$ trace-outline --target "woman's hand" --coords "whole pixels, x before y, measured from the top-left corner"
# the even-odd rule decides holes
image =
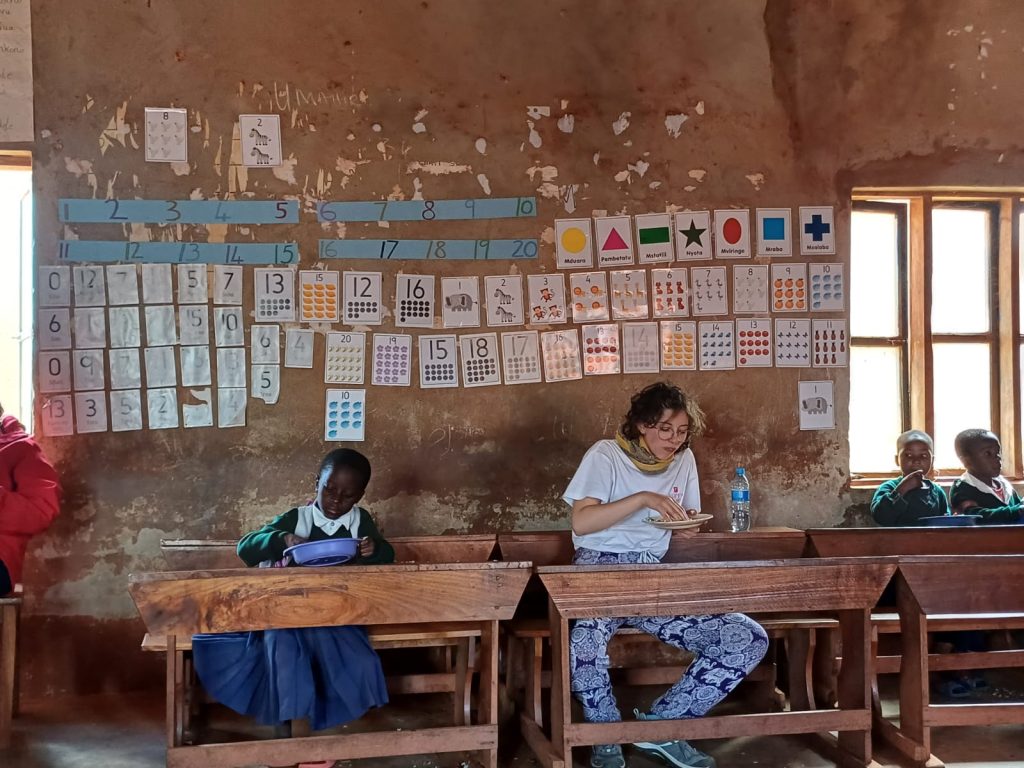
[[[285,548],[287,548],[301,544],[306,543],[307,539],[298,536],[292,533],[286,533],[284,536]]]
[[[359,547],[359,553],[360,557],[372,557],[375,551],[375,541],[369,537],[365,537],[360,540]]]
[[[690,519],[691,513],[686,510],[675,500],[669,496],[653,492],[643,492],[645,506],[653,510],[659,514],[664,521],[684,521]]]

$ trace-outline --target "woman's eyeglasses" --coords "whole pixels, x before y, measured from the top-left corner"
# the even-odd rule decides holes
[[[688,426],[676,429],[667,423],[660,423],[657,426],[658,435],[663,439],[668,440],[675,438],[681,441],[687,440],[689,430]]]

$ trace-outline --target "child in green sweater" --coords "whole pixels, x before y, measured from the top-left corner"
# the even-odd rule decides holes
[[[934,450],[932,438],[925,432],[918,430],[910,430],[898,436],[896,461],[901,471],[901,476],[883,483],[874,494],[870,507],[872,518],[882,526],[911,526],[920,525],[920,518],[949,515],[949,508],[945,494],[941,488],[927,477],[932,470]]]
[[[1023,508],[1021,499],[1007,480],[1001,474],[1002,464],[1000,440],[993,432],[983,429],[968,429],[959,433],[955,439],[955,450],[967,471],[953,484],[951,491],[951,503],[955,514],[981,515],[981,524],[1008,524],[1021,522]]]

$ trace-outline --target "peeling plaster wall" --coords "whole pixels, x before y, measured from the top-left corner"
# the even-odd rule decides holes
[[[304,269],[314,265],[318,236],[375,237],[389,233],[372,224],[316,225],[309,212],[316,199],[407,199],[538,194],[541,204],[537,220],[393,225],[390,236],[470,238],[529,236],[543,239],[537,263],[405,264],[438,275],[554,270],[552,220],[560,216],[711,208],[834,204],[837,209],[839,261],[848,261],[849,188],[855,184],[1020,184],[1019,117],[1023,103],[1015,78],[1024,59],[1024,8],[1015,2],[706,0],[691,3],[510,0],[499,4],[458,0],[253,3],[249,1],[35,0],[37,246],[40,262],[50,263],[60,237],[300,241]],[[67,488],[64,513],[51,532],[33,545],[28,576],[26,647],[54,648],[47,671],[31,652],[26,657],[29,690],[102,690],[160,683],[155,661],[136,652],[142,632],[125,588],[128,573],[160,566],[159,538],[231,538],[307,497],[323,451],[321,373],[284,369],[281,404],[269,407],[250,399],[247,429],[146,432],[46,441]],[[653,377],[617,376],[564,384],[449,391],[375,388],[371,393],[367,450],[376,467],[367,502],[391,535],[567,526],[559,495],[588,444],[612,432],[630,394]],[[724,528],[724,486],[737,463],[750,469],[758,524],[803,526],[839,524],[847,506],[847,371],[773,370],[667,376],[698,397],[710,416],[710,432],[695,445],[705,506]],[[298,198],[307,214],[295,227],[60,227],[55,202],[61,196]],[[143,107],[186,106],[191,133],[187,165],[143,163]],[[286,163],[271,171],[240,168],[236,116],[253,111],[281,114]],[[835,432],[798,433],[794,400],[798,378],[834,378],[841,422]],[[400,265],[385,264],[387,287]]]

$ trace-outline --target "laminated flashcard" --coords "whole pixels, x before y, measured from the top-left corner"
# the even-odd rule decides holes
[[[126,306],[124,307],[111,307],[108,312],[110,346],[114,348],[137,347],[141,346],[141,330],[139,306]]]
[[[720,259],[750,258],[752,254],[751,247],[749,210],[718,210],[714,211],[715,233],[715,249],[716,257]]]
[[[193,304],[206,303],[208,299],[207,268],[204,264],[178,264],[177,269],[177,295],[179,304]]]
[[[619,344],[618,323],[609,323],[607,324],[584,325],[581,330],[583,341],[582,345],[583,363],[583,370],[585,375],[594,375],[617,374],[621,371],[621,353]]]
[[[800,232],[800,255],[828,255],[835,254],[835,241],[834,210],[832,206],[805,206],[799,208]]]
[[[324,441],[363,441],[365,437],[365,419],[366,389],[329,389],[326,393],[324,428]]]
[[[382,274],[378,272],[344,272],[342,323],[349,324],[382,325]]]
[[[410,386],[411,382],[412,352],[412,336],[403,334],[373,334],[373,365],[372,384],[382,386]]]
[[[140,430],[143,428],[141,391],[136,389],[115,391],[109,392],[111,430],[115,432]]]
[[[222,388],[244,388],[247,384],[245,348],[217,348],[217,387]]]
[[[484,276],[484,284],[487,312],[487,325],[491,327],[515,325],[522,325],[524,321],[524,313],[522,283],[522,275]]]
[[[45,266],[39,268],[36,290],[37,299],[39,307],[68,307],[71,303],[71,268],[64,266]]]
[[[607,321],[610,317],[607,282],[607,272],[588,272],[574,273],[570,275],[570,294],[573,311],[573,322],[578,323],[597,321]]]
[[[641,322],[637,323],[623,323],[622,330],[623,369],[625,374],[636,373],[656,373],[660,370],[659,363],[659,335],[658,324],[654,322]]]
[[[593,268],[593,239],[590,219],[555,219],[556,259],[557,269]]]
[[[72,345],[70,309],[65,308],[40,309],[38,316],[37,339],[39,350],[71,349]]]
[[[475,277],[461,277],[459,278],[442,278],[441,284],[442,302],[442,324],[444,328],[463,328],[480,326],[480,294],[479,279]]]
[[[109,351],[110,379],[112,389],[139,389],[142,385],[142,376],[140,360],[140,350],[136,348],[123,348]]]
[[[179,342],[184,345],[200,345],[209,343],[209,308],[205,305],[182,305],[179,309]]]
[[[160,305],[158,306],[146,306],[144,310],[146,327],[146,341],[148,346],[161,346],[177,344],[176,318],[173,305]]]
[[[217,346],[243,346],[245,341],[244,335],[242,306],[236,307],[214,307],[215,341]]]
[[[85,266],[81,267],[75,266],[73,270],[74,302],[76,307],[86,307],[105,306],[106,298],[104,269],[100,266]]]
[[[220,305],[241,305],[243,301],[243,268],[239,266],[214,265],[213,269],[214,275],[214,288],[213,293],[214,303]]]
[[[177,386],[177,372],[175,358],[175,347],[166,347],[147,347],[144,351],[147,386],[153,388],[163,388]],[[193,350],[207,350],[205,361],[208,374],[209,366],[208,347],[181,347],[182,367],[182,381],[184,386],[190,386],[196,384],[197,378],[186,378],[187,372],[195,369],[196,365],[190,361],[197,355]]]
[[[327,334],[326,343],[324,378],[325,383],[362,384],[364,380],[366,335],[362,332],[331,332]]]
[[[312,270],[301,270],[299,274],[299,321],[304,322],[320,322],[335,323],[339,321],[341,300],[340,273],[336,271]]]
[[[103,307],[91,307],[89,308],[76,308],[73,317],[75,347],[79,349],[97,348],[101,349],[107,347],[106,320],[106,313]]]
[[[811,311],[822,312],[842,312],[845,307],[845,293],[844,268],[842,264],[829,263],[823,264],[817,264],[811,263],[809,269],[810,305]]]
[[[466,334],[460,338],[462,373],[463,383],[466,388],[501,384],[501,376],[498,360],[498,350],[497,335],[493,333]]]
[[[247,114],[239,116],[239,135],[242,153],[242,166],[258,168],[268,168],[282,165],[282,153],[280,119],[279,114]]]
[[[502,367],[504,371],[506,384],[541,383],[541,363],[538,333],[534,331],[503,333],[501,337],[502,353]]]
[[[666,213],[644,214],[635,216],[635,220],[637,239],[637,249],[639,264],[650,263],[670,262],[674,261],[673,230],[673,215]]]
[[[106,393],[102,391],[94,392],[80,392],[75,394],[74,408],[75,412],[75,429],[77,433],[82,434],[106,432],[108,428],[107,417],[107,402]]]
[[[613,319],[646,319],[649,315],[649,298],[647,288],[647,275],[645,270],[616,270],[610,273],[611,291],[611,307]]]
[[[419,357],[420,387],[424,389],[457,387],[459,383],[458,372],[457,337],[453,334],[423,335],[419,337]]]
[[[295,273],[292,269],[258,268],[254,270],[255,300],[255,318],[257,322],[272,321],[292,321],[296,320],[295,305]]]
[[[635,264],[635,256],[631,221],[629,216],[615,216],[594,218],[594,230],[598,253],[598,267],[609,267]]]
[[[821,430],[836,429],[835,414],[834,385],[832,381],[799,381],[798,386],[798,407],[800,430]]]
[[[567,322],[564,274],[532,274],[527,276],[527,297],[528,323],[536,325],[544,325],[561,324]]]
[[[697,360],[696,323],[692,321],[662,321],[660,325],[661,337],[661,370],[697,370]]]
[[[172,280],[171,264],[141,264],[143,302],[147,304],[168,304],[173,302]]]
[[[157,389],[148,389],[146,393],[147,401],[148,426],[150,430],[169,429],[176,429],[179,425],[177,398],[177,390],[173,388],[161,388]]]
[[[280,364],[280,325],[252,325],[251,330],[251,363],[256,364]]]
[[[309,329],[287,328],[285,336],[285,351],[284,366],[291,368],[304,368],[309,369],[313,367],[314,338],[314,332]]]
[[[582,368],[580,360],[580,349],[578,333],[576,329],[542,332],[541,338],[545,380],[551,382],[582,379]]]
[[[696,316],[716,316],[728,314],[728,287],[725,267],[692,267],[690,271],[691,283],[691,304],[692,314]]]
[[[711,246],[712,236],[710,211],[684,211],[674,214],[676,257],[676,261],[699,261],[712,259],[712,250]]]
[[[40,413],[43,433],[49,437],[74,435],[74,427],[72,403],[71,395],[57,395],[44,399]]]
[[[40,393],[53,393],[68,392],[72,390],[72,370],[70,360],[70,351],[41,351],[37,357],[38,377],[38,384]]]
[[[106,281],[109,304],[113,306],[120,305],[130,305],[139,303],[139,294],[137,269],[135,264],[127,265],[111,265],[106,267]]]
[[[815,319],[812,324],[813,364],[814,368],[833,368],[846,367],[848,363],[848,343],[845,320],[821,320]]]
[[[395,324],[399,327],[411,327],[432,328],[434,315],[435,278],[431,275],[398,274],[396,284],[395,309]]]
[[[768,290],[768,275],[769,269],[767,265],[733,265],[733,311],[737,314],[760,314],[767,313],[769,305]]]
[[[199,386],[210,386],[212,382],[210,347],[205,346],[184,347],[180,348],[182,386],[188,387]]]
[[[775,367],[811,367],[811,321],[807,319],[775,319]]]
[[[687,317],[690,313],[690,292],[688,282],[688,271],[686,267],[667,269],[651,269],[651,297],[653,305],[653,317],[658,318]]]
[[[735,330],[733,321],[705,321],[698,324],[700,370],[726,370],[735,368]]]
[[[232,388],[220,387],[216,390],[218,394],[217,403],[218,428],[244,427],[246,422],[247,393],[245,388]]]
[[[262,399],[268,406],[278,403],[280,392],[280,366],[273,364],[253,364],[251,368],[252,377],[251,392],[253,398]]]
[[[76,391],[87,391],[104,389],[106,385],[105,364],[105,355],[104,350],[95,349],[91,350],[77,350],[73,353],[72,360],[74,387]]]
[[[757,255],[764,257],[787,257],[792,255],[792,211],[788,208],[757,208],[756,213]]]
[[[771,310],[778,313],[797,312],[805,312],[808,306],[807,273],[807,263],[802,263],[771,264]]]
[[[145,162],[158,162],[183,163],[187,162],[187,111],[182,108],[156,108],[146,107],[145,112]]]
[[[197,403],[182,402],[183,425],[186,428],[213,427],[212,388],[206,388],[202,389],[192,389],[188,391],[187,396],[192,397]]]
[[[772,335],[770,318],[762,319],[736,319],[736,347],[737,367],[741,368],[758,367],[772,367]]]

